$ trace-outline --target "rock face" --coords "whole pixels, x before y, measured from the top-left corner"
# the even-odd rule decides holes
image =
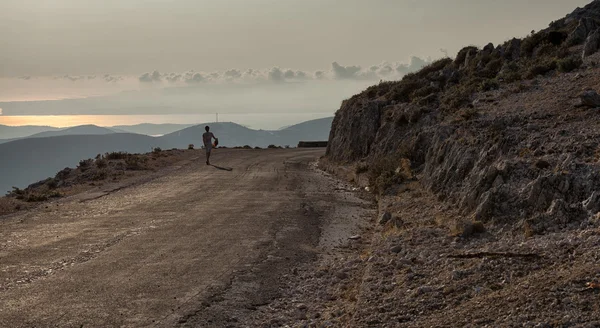
[[[371,145],[374,140],[379,126],[381,111],[383,103],[376,101],[363,102],[363,98],[354,97],[343,102],[341,108],[336,114],[333,122],[327,149],[327,156],[336,161],[355,161],[367,156],[371,149]]]
[[[491,44],[480,50],[469,47],[462,49],[454,60],[441,60],[398,82],[388,82],[372,87],[344,102],[334,118],[326,157],[335,162],[348,163],[363,161],[375,166],[387,159],[408,158],[418,181],[442,200],[460,209],[462,215],[481,221],[527,223],[534,232],[542,232],[558,227],[577,227],[591,218],[596,207],[587,204],[584,211],[583,202],[593,198],[592,193],[600,188],[600,151],[596,148],[600,141],[600,122],[595,111],[580,109],[569,111],[565,99],[573,98],[572,90],[595,84],[594,75],[600,73],[600,69],[594,67],[594,72],[574,81],[558,73],[546,84],[541,85],[535,81],[505,82],[501,85],[468,85],[474,81],[485,81],[506,74],[506,81],[522,73],[518,69],[543,65],[555,57],[532,56],[533,51],[523,51],[523,47],[536,48],[535,42],[551,48],[552,40],[561,47],[569,26],[576,26],[570,36],[571,41],[588,38],[588,48],[597,50],[600,37],[596,19],[600,19],[600,0],[551,25],[552,32],[542,31],[524,40],[515,39],[495,48]],[[593,90],[581,95],[582,103],[589,107],[600,107],[600,96]]]
[[[600,47],[600,29],[597,29],[591,33],[587,38],[585,43],[583,52],[582,57],[585,58],[597,52]]]
[[[578,24],[574,31],[568,36],[567,43],[570,45],[575,45],[583,43],[586,39],[588,35],[599,27],[597,22],[593,19],[589,17],[585,17],[580,19]]]

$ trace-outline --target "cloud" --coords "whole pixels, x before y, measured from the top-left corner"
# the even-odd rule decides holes
[[[331,68],[334,78],[339,79],[354,79],[359,77],[359,73],[361,72],[361,67],[359,66],[343,66],[337,63],[338,62],[334,62],[331,64],[333,68]]]
[[[165,75],[165,78],[168,82],[173,83],[179,82],[182,78],[183,76],[184,75],[175,73],[171,73],[167,75]]]
[[[182,73],[175,72],[162,74],[155,70],[151,73],[145,73],[138,78],[140,82],[145,83],[165,81],[172,84],[186,83],[190,84],[203,83],[259,83],[263,82],[282,83],[294,81],[325,80],[371,80],[375,81],[383,79],[388,80],[400,79],[403,75],[417,70],[430,63],[431,59],[424,59],[414,56],[406,63],[396,62],[383,62],[364,69],[358,65],[343,65],[337,62],[333,62],[329,70],[319,70],[312,72],[283,68],[276,66],[266,70],[252,69],[242,70],[234,68],[219,72],[196,72],[192,70]]]
[[[284,74],[282,70],[278,67],[273,67],[268,73],[268,80],[275,82],[280,82],[284,81]]]
[[[416,71],[420,69],[430,63],[431,63],[431,59],[423,59],[415,56],[411,56],[409,64],[401,64],[396,66],[396,71],[399,73],[404,74]]]
[[[223,75],[226,79],[238,79],[242,77],[242,72],[236,69],[230,69],[226,71],[225,71]]]
[[[162,81],[162,76],[159,71],[155,70],[151,73],[145,73],[143,74],[138,78],[140,82],[149,83]]]
[[[118,82],[124,79],[123,77],[119,76],[115,76],[107,74],[106,73],[103,77],[104,81],[111,83],[112,82]],[[94,77],[91,77],[91,79],[95,79],[95,75]],[[90,76],[88,76],[88,79],[90,79]]]
[[[183,78],[186,83],[193,84],[204,82],[205,82],[207,78],[201,73],[195,72],[193,71],[194,70],[186,72],[183,76]]]

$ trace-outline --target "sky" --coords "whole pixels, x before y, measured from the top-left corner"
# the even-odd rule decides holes
[[[16,101],[34,101],[94,97],[94,103],[120,96],[122,92],[138,91],[139,97],[149,94],[169,94],[169,101],[161,101],[171,111],[166,114],[212,113],[216,110],[233,112],[256,111],[258,107],[269,107],[268,111],[287,113],[297,112],[305,95],[309,100],[303,110],[333,114],[342,100],[380,80],[396,79],[430,61],[447,55],[453,57],[462,46],[496,44],[547,27],[552,20],[558,19],[591,0],[263,0],[0,0],[0,115],[103,114],[138,114],[147,101],[135,98],[122,107],[97,105],[76,110],[54,104],[33,111],[5,104]],[[185,101],[173,100],[179,91]],[[272,84],[285,84],[277,89]]]

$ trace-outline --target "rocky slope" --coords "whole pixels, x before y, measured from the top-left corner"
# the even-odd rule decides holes
[[[539,233],[561,227],[579,227],[600,210],[600,186],[599,153],[599,111],[579,102],[578,96],[583,90],[599,88],[597,46],[590,48],[600,30],[600,1],[595,1],[583,9],[578,9],[565,18],[552,23],[548,29],[533,34],[522,40],[514,39],[496,47],[490,44],[482,49],[468,47],[460,51],[455,59],[442,59],[414,74],[406,76],[402,81],[381,83],[343,102],[334,119],[327,154],[329,160],[340,163],[364,162],[365,171],[370,171],[372,182],[390,180],[396,183],[405,179],[396,173],[400,158],[407,158],[421,183],[443,200],[460,208],[462,214],[484,222],[508,222]],[[382,161],[394,164],[385,166]]]
[[[355,256],[362,262],[357,295],[345,314],[333,326],[414,327],[517,327],[597,326],[600,320],[597,304],[600,278],[598,274],[600,239],[600,103],[597,91],[600,87],[600,55],[597,51],[600,37],[600,1],[596,0],[522,40],[514,39],[498,46],[488,45],[482,49],[468,47],[460,51],[455,59],[443,59],[400,81],[380,83],[345,101],[334,119],[326,157],[320,162],[323,167],[372,190],[378,197],[380,217],[368,248]]]

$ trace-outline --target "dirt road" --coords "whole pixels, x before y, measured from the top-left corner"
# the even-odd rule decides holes
[[[221,150],[214,153],[213,162],[219,166],[205,166],[202,156],[194,163],[146,183],[121,190],[96,198],[91,195],[63,200],[35,210],[0,218],[0,327],[42,327],[173,326],[180,325],[203,326],[222,326],[240,321],[233,314],[252,310],[279,296],[279,278],[297,266],[316,259],[323,229],[323,219],[338,206],[365,208],[358,201],[342,203],[343,198],[335,195],[334,183],[323,174],[309,168],[309,164],[323,154],[322,150],[249,150],[247,151]],[[353,228],[338,227],[342,234],[351,234]],[[218,298],[228,289],[228,303]],[[210,305],[221,300],[218,308]],[[344,239],[345,235],[329,237]]]

